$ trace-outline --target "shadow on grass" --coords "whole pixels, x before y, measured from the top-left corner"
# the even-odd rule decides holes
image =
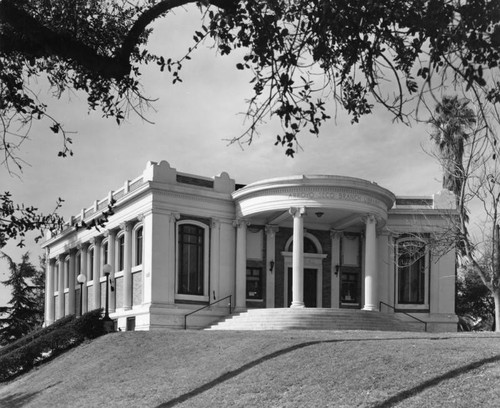
[[[455,369],[426,381],[408,390],[404,390],[382,402],[372,406],[372,408],[389,408],[403,401],[420,393],[429,388],[433,387],[446,380],[460,376],[468,372],[490,363],[500,361],[500,355],[499,355],[483,359],[469,364]]]
[[[22,407],[26,404],[30,402],[41,393],[46,390],[60,383],[60,380],[59,382],[52,384],[44,389],[35,392],[21,393],[16,393],[5,397],[0,399],[0,407],[17,408]]]
[[[393,338],[376,339],[372,338],[358,339],[345,339],[321,340],[305,342],[276,351],[244,365],[234,370],[228,372],[201,386],[157,406],[154,408],[169,408],[186,401],[220,384],[225,382],[254,367],[264,362],[281,356],[290,352],[310,346],[321,344],[349,342],[374,341],[407,340],[418,340],[423,339],[417,337]],[[486,359],[484,359],[450,371],[442,375],[429,380],[411,389],[402,391],[394,396],[382,402],[371,407],[373,408],[389,408],[394,405],[429,388],[434,386],[445,380],[456,377],[481,366],[493,362],[500,361],[500,354]],[[449,338],[443,337],[441,338],[435,338],[430,340],[445,340]]]

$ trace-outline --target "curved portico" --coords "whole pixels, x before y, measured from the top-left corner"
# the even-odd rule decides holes
[[[274,232],[281,227],[293,228],[292,263],[292,298],[287,302],[293,307],[304,307],[303,293],[304,289],[304,250],[303,246],[305,229],[330,230],[332,235],[346,231],[358,231],[364,235],[364,310],[377,310],[378,299],[377,294],[377,248],[376,231],[386,224],[389,210],[396,199],[392,192],[372,182],[352,177],[319,175],[300,176],[270,179],[250,184],[232,193],[236,206],[237,226],[243,230],[247,224],[266,225],[269,232],[268,239],[274,239]],[[238,282],[245,283],[244,243],[238,243],[236,280],[237,285],[236,293],[243,293],[244,289],[238,287]],[[273,256],[267,255],[267,269],[272,269]],[[237,300],[237,306],[244,307],[244,299]],[[272,249],[275,243],[268,241],[267,246]],[[273,279],[268,280],[273,285]]]

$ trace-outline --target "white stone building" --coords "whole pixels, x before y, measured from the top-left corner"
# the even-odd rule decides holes
[[[245,186],[237,185],[225,172],[212,178],[181,173],[164,161],[159,163],[149,162],[141,175],[74,216],[62,232],[48,239],[43,245],[47,252],[46,300],[45,323],[50,324],[64,315],[80,312],[80,301],[84,312],[105,305],[105,282],[102,265],[111,264],[109,307],[111,317],[121,330],[144,330],[184,327],[185,315],[209,303],[220,302],[189,317],[189,327],[204,327],[228,313],[229,296],[236,311],[254,308],[351,308],[383,313],[409,312],[427,322],[430,331],[456,331],[455,298],[455,251],[435,256],[426,241],[446,227],[447,217],[454,212],[454,196],[446,191],[427,197],[400,197],[372,182],[350,177],[320,175],[287,177],[260,181]],[[112,197],[116,201],[114,212],[104,230],[74,228],[81,221],[89,223],[106,209]],[[86,282],[81,285],[75,279],[80,274],[86,275]]]

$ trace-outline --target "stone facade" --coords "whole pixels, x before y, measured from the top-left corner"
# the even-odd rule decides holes
[[[110,315],[120,329],[146,330],[184,327],[185,315],[210,303],[214,304],[189,318],[189,327],[204,327],[227,313],[229,300],[235,309],[298,307],[339,308],[358,308],[380,313],[409,312],[428,323],[429,329],[435,331],[455,331],[457,319],[455,313],[455,256],[453,246],[437,255],[432,247],[435,237],[445,233],[448,218],[455,213],[452,195],[447,190],[430,197],[399,197],[374,183],[350,177],[318,175],[289,177],[259,181],[246,186],[237,185],[226,173],[210,178],[181,173],[164,161],[159,163],[149,162],[142,174],[81,211],[59,234],[49,237],[43,245],[48,255],[45,323],[50,324],[64,315],[80,311],[80,285],[77,277],[83,274],[82,312],[106,305],[106,284],[110,285],[108,305]],[[100,216],[114,199],[114,212],[103,230],[76,228],[83,221],[88,224]],[[104,274],[104,264],[110,265],[109,282]]]

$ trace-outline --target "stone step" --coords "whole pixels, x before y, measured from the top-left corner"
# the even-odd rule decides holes
[[[365,311],[353,309],[330,309],[308,308],[301,309],[285,308],[278,308],[274,309],[253,309],[228,316],[217,323],[207,328],[207,330],[282,330],[286,329],[319,330],[370,330],[393,331],[422,331],[424,328],[400,320],[394,315],[377,312]]]

